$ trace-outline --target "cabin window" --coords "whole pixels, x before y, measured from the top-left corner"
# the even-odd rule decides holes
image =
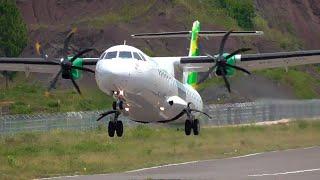
[[[142,60],[142,59],[138,53],[137,52],[133,52],[133,54],[134,58],[138,60]]]
[[[105,57],[105,59],[112,59],[117,57],[117,51],[111,51],[113,52],[108,52]]]
[[[128,58],[126,59],[132,58],[132,53],[129,51],[120,51],[119,54],[119,58]]]

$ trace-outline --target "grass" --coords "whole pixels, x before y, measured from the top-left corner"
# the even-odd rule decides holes
[[[108,138],[105,128],[84,132],[61,131],[57,130],[45,133],[25,133],[13,136],[9,136],[0,138],[0,179],[26,179],[64,175],[85,174],[118,172],[157,165],[203,159],[222,158],[264,151],[279,150],[320,145],[320,121],[298,121],[285,125],[259,126],[246,126],[214,128],[203,128],[200,136],[186,137],[183,131],[178,131],[174,128],[152,127],[141,125],[134,128],[127,128],[124,137],[120,138]]]
[[[180,22],[184,22],[185,24],[190,25],[190,23],[196,20],[198,20],[202,23],[206,24],[210,24],[214,23],[216,25],[224,27],[227,29],[239,29],[238,24],[237,26],[237,21],[231,17],[226,14],[228,14],[226,10],[224,8],[220,8],[218,1],[214,0],[195,1],[191,0],[174,0],[174,5],[178,5],[184,7],[187,11],[186,13],[182,13],[179,15],[177,15]]]
[[[148,1],[143,3],[139,3],[129,2],[125,3],[118,9],[110,9],[105,13],[98,15],[94,17],[89,17],[81,18],[74,23],[73,25],[79,26],[79,25],[91,27],[89,28],[104,28],[106,25],[120,23],[128,23],[135,18],[138,17],[142,16],[150,10],[150,8],[157,2],[154,0],[150,0]]]
[[[83,111],[105,109],[110,107],[112,99],[98,89],[94,89],[86,88],[82,87],[82,91],[83,95],[81,96],[72,89],[62,90],[57,90],[53,92],[48,96],[45,95],[46,88],[41,85],[37,83],[30,83],[24,82],[23,78],[17,77],[14,84],[10,84],[10,89],[5,89],[4,87],[0,87],[0,101],[12,101],[15,103],[10,106],[10,112],[13,114],[20,114],[43,113],[62,112],[79,111]]]
[[[310,99],[319,98],[320,96],[317,92],[316,89],[318,84],[319,85],[320,84],[320,80],[307,73],[300,71],[299,71],[294,68],[290,68],[287,74],[283,68],[279,68],[277,69],[271,69],[259,71],[257,73],[262,75],[268,78],[287,85],[291,87],[292,87],[293,90],[296,96],[297,97],[301,99]]]

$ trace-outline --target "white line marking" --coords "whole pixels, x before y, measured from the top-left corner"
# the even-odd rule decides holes
[[[276,176],[281,175],[296,174],[300,173],[309,172],[320,171],[320,168],[316,168],[318,169],[313,169],[301,170],[295,171],[285,172],[270,174],[262,174],[248,175],[250,177],[255,177],[270,176]]]
[[[191,161],[189,162],[177,163],[173,164],[169,164],[165,165],[157,166],[146,168],[139,169],[135,170],[126,171],[125,173],[129,173],[142,171],[147,170],[160,168],[167,167],[182,165],[190,164],[195,163],[201,162],[199,161]]]

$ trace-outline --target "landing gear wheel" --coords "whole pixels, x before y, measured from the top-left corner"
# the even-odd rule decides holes
[[[123,126],[123,125],[122,121],[117,121],[116,124],[116,133],[118,137],[122,137],[123,133],[123,129],[124,131]]]
[[[116,125],[114,121],[109,121],[108,128],[108,133],[109,137],[114,137],[115,132],[116,128]]]
[[[117,106],[117,105],[116,101],[113,101],[112,106],[113,110],[116,110]]]
[[[185,134],[188,136],[191,134],[192,124],[190,120],[186,120],[185,123]]]
[[[195,119],[193,122],[192,126],[194,135],[199,135],[200,131],[200,124],[198,119]]]

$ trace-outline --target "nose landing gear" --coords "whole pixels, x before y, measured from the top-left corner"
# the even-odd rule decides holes
[[[114,101],[112,105],[113,109],[113,110],[100,114],[100,117],[96,120],[99,121],[103,118],[109,115],[114,114],[114,117],[109,121],[108,126],[108,134],[110,137],[114,137],[115,133],[118,137],[122,137],[123,135],[124,129],[123,124],[121,120],[118,120],[118,118],[121,113],[120,110],[122,110],[123,110],[123,101],[119,101]],[[117,109],[121,109],[119,110]]]
[[[185,122],[185,133],[187,136],[191,135],[192,130],[194,135],[199,135],[200,131],[200,124],[198,119],[195,119],[195,116],[190,112],[192,111],[186,110],[187,120]]]

